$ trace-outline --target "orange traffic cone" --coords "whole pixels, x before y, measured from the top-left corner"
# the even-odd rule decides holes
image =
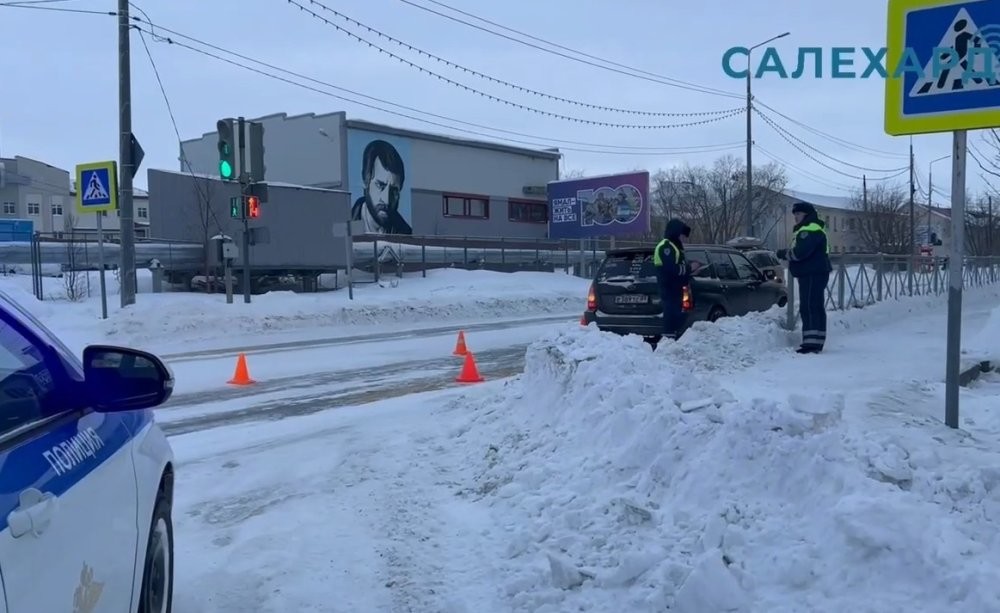
[[[457,340],[453,355],[458,356],[466,356],[468,353],[468,351],[465,339],[464,331],[459,331]]]
[[[250,385],[257,382],[251,379],[249,373],[245,355],[241,352],[238,356],[236,368],[232,379],[227,382],[228,384],[235,385]]]
[[[476,364],[474,356],[471,352],[467,352],[464,361],[460,374],[456,377],[456,382],[461,383],[475,383],[482,382],[485,380],[481,375]]]

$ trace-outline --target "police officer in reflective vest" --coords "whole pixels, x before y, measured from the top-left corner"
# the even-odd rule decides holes
[[[691,232],[690,227],[679,219],[671,219],[666,225],[663,238],[655,247],[653,257],[657,278],[663,315],[663,335],[667,338],[677,338],[684,324],[685,316],[683,309],[683,291],[690,281],[690,271],[684,253],[683,239],[687,239]]]
[[[824,222],[819,217],[813,205],[803,202],[794,203],[792,210],[795,222],[793,238],[789,249],[778,251],[778,257],[789,262],[790,274],[798,280],[799,310],[802,321],[802,343],[797,352],[801,354],[819,353],[823,350],[826,338],[827,320],[825,305],[826,289],[832,269],[829,253],[829,244]]]

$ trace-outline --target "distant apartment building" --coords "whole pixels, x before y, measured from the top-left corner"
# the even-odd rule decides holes
[[[78,214],[74,207],[76,194],[70,172],[42,162],[21,156],[10,158],[0,158],[0,219],[29,221],[34,232],[55,236],[71,232],[96,234],[96,214]],[[149,200],[147,192],[136,189],[134,198],[136,236],[143,237],[148,236]],[[114,237],[120,231],[119,212],[103,213],[102,225],[107,235]],[[0,240],[13,240],[9,237],[0,236]]]
[[[893,223],[895,229],[889,232],[898,243],[905,242],[909,220],[909,204],[904,204],[894,216],[895,222],[887,222],[882,215],[881,222],[875,220],[875,216],[862,210],[851,197],[823,195],[787,189],[780,193],[775,210],[778,214],[770,223],[773,229],[765,243],[773,249],[786,247],[790,241],[794,224],[791,208],[795,202],[807,202],[816,208],[820,218],[825,222],[831,254],[873,253],[879,250],[866,236],[874,238],[871,223]],[[914,206],[914,243],[918,248],[930,246],[934,255],[946,253],[951,235],[950,211],[918,202]],[[942,244],[931,246],[932,238]]]
[[[855,205],[851,197],[824,195],[786,189],[781,192],[777,209],[781,212],[775,225],[781,231],[776,234],[782,238],[780,247],[775,242],[774,247],[780,248],[787,247],[791,239],[794,221],[791,211],[794,202],[805,202],[814,206],[819,216],[825,223],[831,254],[863,253],[868,251],[860,229],[864,214]]]

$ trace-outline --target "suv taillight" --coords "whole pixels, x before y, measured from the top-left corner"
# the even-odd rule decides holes
[[[682,299],[682,309],[685,311],[691,311],[693,308],[693,301],[690,286],[686,286],[683,288]]]
[[[587,310],[592,311],[597,311],[597,302],[594,285],[592,284],[589,289],[587,299]]]

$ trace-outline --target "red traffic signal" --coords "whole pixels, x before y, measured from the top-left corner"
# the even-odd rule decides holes
[[[247,214],[249,218],[259,218],[260,214],[260,199],[256,196],[249,196],[246,198],[247,210]]]

